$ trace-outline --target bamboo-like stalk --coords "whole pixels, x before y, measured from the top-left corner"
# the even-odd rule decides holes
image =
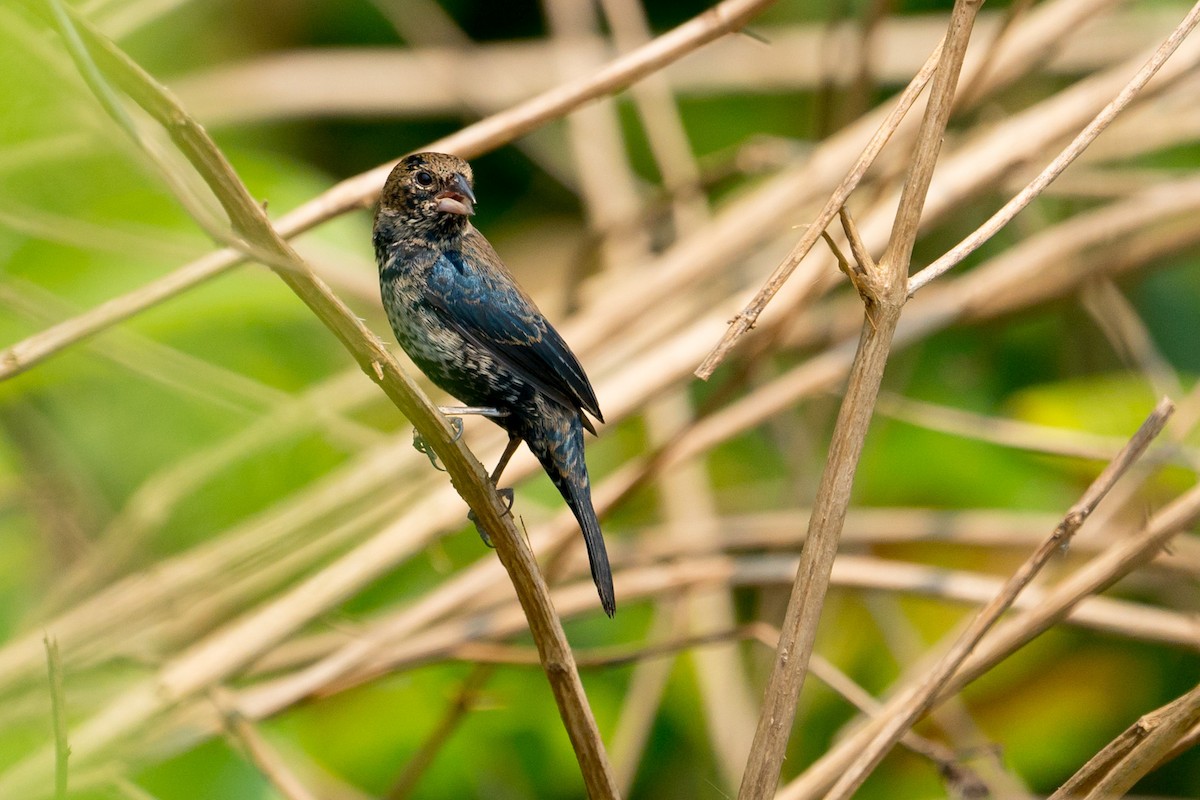
[[[243,751],[286,800],[317,800],[317,796],[303,783],[287,765],[282,757],[263,737],[251,722],[244,717],[236,707],[236,700],[226,688],[217,686],[209,692],[209,699],[223,719],[227,734]]]
[[[454,659],[537,665],[537,650],[509,642],[528,628],[501,564],[488,555],[426,590],[348,624],[336,618],[339,604],[406,559],[439,552],[425,545],[462,522],[455,492],[398,437],[344,429],[370,448],[261,513],[236,520],[201,544],[116,579],[96,571],[85,584],[97,587],[44,626],[62,642],[72,681],[72,709],[84,723],[158,678],[163,663],[198,686],[237,679],[236,706],[251,720],[422,664]],[[1056,189],[1087,200],[1087,210],[1051,224],[1028,213],[1003,234],[1018,242],[968,274],[947,276],[909,300],[891,343],[893,353],[956,325],[976,324],[1080,293],[1116,351],[1153,386],[1178,383],[1156,360],[1143,322],[1111,292],[1110,276],[1152,268],[1200,241],[1193,218],[1200,205],[1200,182],[1159,168],[1095,166],[1098,158],[1127,159],[1194,138],[1189,108],[1197,50],[1187,41],[1099,142]],[[882,107],[814,148],[808,163],[795,147],[775,145],[777,175],[746,181],[713,205],[712,219],[690,231],[675,212],[678,243],[659,257],[637,255],[617,267],[639,274],[636,293],[620,275],[606,274],[581,285],[582,310],[561,328],[590,369],[609,422],[651,420],[655,408],[688,396],[689,373],[789,246],[811,231],[783,232],[818,213],[889,110]],[[664,414],[644,453],[631,456],[623,439],[627,462],[606,476],[612,452],[603,443],[595,490],[600,513],[640,486],[682,504],[696,483],[672,496],[664,475],[704,474],[707,454],[763,422],[781,451],[800,450],[792,420],[780,414],[845,380],[862,327],[861,306],[820,254],[811,254],[768,309],[725,385],[712,387],[705,413]],[[752,632],[727,626],[707,637],[687,634],[678,615],[679,596],[779,595],[797,574],[796,533],[810,515],[796,506],[732,517],[693,504],[687,509],[706,534],[673,541],[664,519],[616,533],[611,551],[619,591],[626,603],[659,604],[665,613],[658,637],[637,646],[575,654],[578,666],[610,666],[695,648],[698,685],[720,680],[703,666],[709,656]],[[923,228],[959,226],[967,200],[1015,195],[1126,83],[1138,66],[1123,62],[996,122],[963,115],[974,127],[950,134],[921,218]],[[302,435],[305,399],[285,402],[292,415],[278,429],[265,413],[281,400],[231,383],[227,395],[263,418],[225,444],[173,462],[132,497],[108,530],[161,534],[205,475],[250,460],[263,448]],[[921,514],[909,508],[848,517],[842,544],[949,541],[982,558],[1033,546],[1030,514]],[[1111,438],[1044,428],[925,403],[876,401],[877,410],[929,428],[1021,450],[1103,461],[1115,450]],[[1001,591],[1004,577],[938,569],[901,560],[838,556],[829,586],[981,605]],[[1061,618],[1089,630],[1195,653],[1196,623],[1171,607],[1165,589],[1159,608],[1084,594]],[[972,101],[1031,69],[1051,41],[1087,43],[1069,24],[1052,37],[1039,19],[1103,6],[1107,0],[1049,0],[1013,22],[968,93]],[[220,717],[199,690],[176,702],[132,707],[145,721],[116,755],[145,764],[219,732]],[[594,612],[594,593],[587,581],[569,514],[541,523],[539,509],[524,506],[532,548],[550,558],[554,608],[564,619]],[[862,230],[858,261],[883,248],[913,120],[907,120],[859,183],[854,209]],[[1,726],[45,717],[41,633],[27,628],[0,648]],[[1137,513],[1150,485],[1127,479],[1092,521],[1063,569],[1105,550]],[[1187,538],[1120,567],[1134,585],[1162,587],[1197,572],[1196,552]],[[694,193],[731,164],[732,154],[703,160],[692,177],[671,179],[649,118],[643,124],[667,186]],[[629,701],[631,728],[653,724],[666,675],[643,662],[646,679]],[[1029,587],[1013,603],[1013,620],[1065,601],[1061,590]],[[336,385],[358,386],[356,400],[315,389],[312,400],[375,413],[357,404],[378,391],[350,370]],[[1196,468],[1193,449],[1164,442],[1143,462]],[[632,219],[614,218],[596,237],[622,239],[652,215],[640,207]],[[79,791],[107,769],[72,760],[72,788]],[[685,198],[650,190],[654,222]],[[485,455],[497,440],[490,428],[466,433],[473,452]],[[996,640],[1018,646],[1002,624],[981,639],[981,650],[995,654]],[[0,484],[0,502],[20,502],[21,477]],[[716,760],[725,747],[711,734],[696,756]],[[549,264],[540,230],[524,246]],[[642,739],[631,739],[631,765],[645,761]],[[518,479],[535,468],[525,457],[508,474]],[[1176,416],[1196,417],[1200,390]],[[521,249],[505,245],[506,258],[520,270]],[[835,763],[833,778],[849,768],[835,744]],[[254,252],[254,242],[235,236],[240,252]],[[730,499],[723,489],[712,498],[715,509]],[[804,779],[786,791],[812,790]],[[136,676],[150,653],[155,665]]]
[[[1178,741],[1187,734],[1200,719],[1200,685],[1170,703],[1143,716],[1081,767],[1079,771],[1050,796],[1050,800],[1101,800],[1122,796],[1132,788],[1135,783],[1171,752]]]
[[[55,800],[66,800],[68,788],[70,747],[68,737],[65,692],[62,662],[57,642],[46,635],[44,639],[48,670],[55,760],[54,777],[54,792]]]
[[[616,797],[616,789],[593,716],[588,705],[569,648],[533,555],[512,522],[481,466],[450,431],[449,426],[381,344],[331,292],[311,274],[294,250],[280,237],[205,132],[186,115],[169,94],[98,33],[82,26],[92,53],[83,51],[75,23],[69,21],[62,6],[50,4],[65,38],[76,43],[71,50],[108,110],[120,122],[123,113],[101,78],[101,69],[113,75],[135,100],[164,125],[225,208],[234,229],[314,311],[422,433],[450,472],[452,479],[496,544],[498,556],[513,578],[580,765],[590,795],[597,798]],[[80,751],[92,756],[164,707],[200,690],[209,678],[207,669],[193,671],[186,659],[164,670],[159,690],[131,692],[79,730]],[[252,644],[235,629],[196,651],[195,660],[202,663],[209,652],[227,669],[256,656],[263,644]],[[39,759],[33,758],[16,767],[2,781],[18,788],[36,777]],[[102,68],[92,61],[93,53],[103,53]],[[232,635],[242,639],[243,646],[234,648]]]
[[[622,89],[700,47],[740,28],[775,0],[726,0],[630,53],[614,60],[596,73],[552,89],[428,145],[427,149],[452,152],[468,159],[502,145],[586,103]],[[57,352],[73,344],[244,263],[245,255],[231,247],[213,252],[133,292],[98,305],[83,314],[52,327],[0,351],[0,380],[16,375]],[[372,204],[395,161],[391,161],[341,182],[328,191],[284,215],[274,226],[280,237],[290,238],[346,211]],[[19,0],[35,14],[43,11],[40,0]]]
[[[1200,3],[1197,3],[1167,38],[1154,52],[1146,63],[1117,94],[1079,133],[1065,149],[1032,181],[1012,198],[983,225],[936,261],[910,278],[910,293],[914,293],[928,283],[958,264],[994,235],[1048,187],[1116,118],[1133,100],[1175,52],[1200,21]]]
[[[1193,487],[1154,515],[1140,531],[1116,544],[1090,561],[1050,590],[1039,605],[1000,624],[987,634],[937,695],[936,702],[956,693],[1020,647],[1048,629],[1085,598],[1102,590],[1147,560],[1174,536],[1200,519],[1200,487]],[[857,756],[861,749],[882,727],[883,718],[877,718],[848,736],[832,748],[798,778],[780,792],[780,800],[806,800],[823,795]],[[900,694],[911,687],[903,687]]]
[[[974,618],[945,654],[927,672],[919,686],[889,703],[878,716],[884,723],[826,795],[831,800],[845,800],[861,785],[887,752],[920,715],[931,706],[935,697],[987,632],[1060,548],[1065,547],[1113,486],[1133,465],[1163,428],[1174,410],[1174,404],[1163,399],[1114,460],[1108,464],[1047,538],[1013,574],[998,594]]]
[[[780,640],[738,800],[756,800],[774,795],[798,697],[805,678],[854,477],[891,344],[907,294],[908,268],[925,198],[942,141],[979,0],[961,0],[955,4],[942,53],[930,90],[930,97],[888,246],[878,265],[859,261],[856,285],[864,299],[866,318],[820,483],[796,579],[781,630]]]
[[[736,316],[721,339],[696,370],[696,375],[703,379],[709,378],[740,338],[752,328],[768,304],[780,291],[841,209],[900,125],[941,62],[944,44],[944,39],[931,53],[918,73],[906,87],[849,172],[831,195],[814,221],[748,305]]]

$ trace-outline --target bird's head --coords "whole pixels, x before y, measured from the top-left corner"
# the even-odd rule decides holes
[[[460,234],[467,224],[467,218],[474,213],[475,198],[472,187],[473,177],[469,164],[459,157],[441,153],[426,152],[411,155],[400,161],[390,174],[382,191],[376,218],[377,226],[384,220],[404,228],[407,234],[434,240]]]

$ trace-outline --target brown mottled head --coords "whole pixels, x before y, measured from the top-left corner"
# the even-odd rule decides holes
[[[469,164],[459,157],[443,153],[426,152],[411,155],[402,160],[391,172],[383,188],[376,215],[376,229],[385,226],[402,235],[416,238],[439,239],[461,233],[467,224],[467,218],[474,213],[473,175]]]

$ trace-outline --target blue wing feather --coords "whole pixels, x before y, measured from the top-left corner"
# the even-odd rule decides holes
[[[447,250],[430,269],[426,299],[452,328],[491,354],[519,376],[568,408],[582,409],[603,421],[593,389],[578,360],[561,337],[514,281],[492,249],[480,235],[464,237],[462,250]],[[583,416],[583,423],[592,430],[590,422]]]

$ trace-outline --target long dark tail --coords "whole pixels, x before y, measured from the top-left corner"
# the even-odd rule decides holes
[[[545,420],[536,433],[524,438],[567,503],[579,523],[585,542],[592,575],[604,610],[610,618],[615,614],[615,598],[611,570],[599,523],[591,501],[590,484],[584,457],[583,427],[578,416],[565,412],[555,420]]]

